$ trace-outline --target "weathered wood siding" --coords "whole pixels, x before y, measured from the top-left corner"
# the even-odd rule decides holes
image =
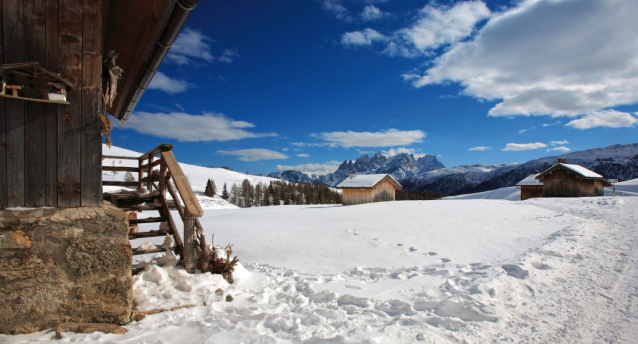
[[[61,207],[93,206],[101,204],[101,147],[99,114],[101,109],[103,45],[104,39],[106,0],[0,0],[0,64],[35,61],[75,83],[75,89],[69,90],[67,98],[71,105],[42,104],[20,100],[0,98],[0,208],[13,207],[38,207],[42,206]]]
[[[578,175],[563,169],[556,169],[543,178],[543,197],[587,197],[602,196],[604,193],[604,185],[603,180],[585,179]]]
[[[532,198],[543,197],[543,186],[541,185],[531,185],[527,186],[521,186],[521,200],[524,200]]]
[[[396,188],[394,184],[387,180],[385,180],[378,184],[373,188],[369,189],[342,189],[343,194],[342,197],[342,205],[352,205],[384,201],[395,201]]]

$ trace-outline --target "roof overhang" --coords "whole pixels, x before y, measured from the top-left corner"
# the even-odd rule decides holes
[[[384,181],[387,180],[389,181],[396,186],[398,190],[402,190],[402,185],[397,181],[390,175],[386,175],[386,176],[373,185],[368,187],[366,186],[349,186],[351,187],[345,186],[336,186],[337,189],[343,189],[341,190],[350,189],[372,189]]]
[[[558,169],[562,169],[568,172],[569,173],[573,174],[582,179],[595,180],[602,180],[604,184],[608,186],[611,185],[607,180],[602,177],[595,177],[585,176],[572,169],[568,168],[559,162],[541,173],[537,175],[536,179],[542,181],[544,177],[545,177],[550,174],[554,171]]]
[[[109,112],[123,125],[131,115],[174,42],[199,0],[111,0],[109,4],[105,42],[104,57],[112,50],[119,54],[117,63],[123,70],[123,75],[118,82],[117,95]]]

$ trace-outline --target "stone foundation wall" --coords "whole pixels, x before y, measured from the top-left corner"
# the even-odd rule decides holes
[[[0,210],[0,333],[26,333],[51,328],[62,322],[103,322],[120,324],[129,323],[132,309],[132,253],[128,237],[127,214],[117,209],[106,207],[89,207],[85,208],[14,210]]]

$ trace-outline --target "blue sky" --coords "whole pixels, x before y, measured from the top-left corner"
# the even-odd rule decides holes
[[[638,61],[637,15],[638,3],[629,0],[419,1],[409,0],[238,0],[200,2],[128,124],[113,132],[114,145],[143,152],[161,143],[174,143],[179,161],[209,166],[229,166],[237,170],[264,173],[290,168],[309,173],[331,172],[343,159],[353,159],[365,152],[435,154],[445,165],[513,163],[582,149],[637,141]],[[155,119],[156,126],[148,126],[148,118]]]

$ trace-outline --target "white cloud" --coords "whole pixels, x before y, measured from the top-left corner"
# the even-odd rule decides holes
[[[374,30],[369,28],[367,28],[362,31],[358,31],[348,32],[344,34],[341,39],[341,43],[345,45],[362,46],[366,45],[370,45],[374,42],[380,41],[384,41],[387,39],[385,36]]]
[[[478,146],[467,149],[470,151],[485,151],[491,149],[491,147],[487,146]]]
[[[321,143],[313,143],[297,142],[293,142],[291,143],[293,146],[300,147],[328,147],[332,148],[337,147],[337,144],[333,143],[329,143],[325,142]]]
[[[464,88],[464,94],[482,99],[502,101],[489,111],[490,116],[538,115],[561,116],[574,116],[591,113],[615,106],[638,102],[638,40],[632,38],[638,30],[638,2],[622,0],[541,1],[535,0],[519,1],[516,6],[492,16],[479,32],[474,39],[456,44],[436,59],[431,67],[421,77],[410,74],[403,76],[417,87],[448,82],[456,82]],[[575,127],[588,126],[591,121],[581,121],[571,125]],[[626,121],[632,122],[629,117],[624,116]]]
[[[544,123],[543,122],[542,127],[547,128],[545,127],[550,127],[556,125],[558,125],[562,123],[561,121],[554,121],[556,122],[548,123]]]
[[[155,89],[163,91],[170,94],[182,93],[186,91],[192,85],[185,80],[179,79],[174,79],[169,77],[163,73],[159,71],[157,71],[150,83],[147,89]]]
[[[552,141],[549,143],[553,146],[560,145],[565,145],[570,143],[566,140],[561,140],[563,141]]]
[[[395,129],[387,129],[389,130],[378,132],[356,132],[352,131],[342,132],[329,132],[314,134],[312,136],[332,144],[346,148],[357,147],[387,147],[407,145],[417,142],[421,142],[426,135],[422,130],[402,131]]]
[[[554,147],[546,150],[549,152],[555,151],[560,152],[567,152],[571,151],[571,149],[567,147],[561,146],[557,147]]]
[[[250,149],[226,150],[218,150],[217,153],[224,155],[238,156],[238,160],[247,162],[251,162],[263,160],[273,160],[288,159],[289,157],[282,153],[275,151],[267,149],[257,148],[252,148]]]
[[[310,155],[306,153],[300,153],[295,155],[298,157],[306,158],[310,157]]]
[[[322,0],[322,9],[330,13],[337,19],[346,22],[350,22],[354,19],[346,7],[341,3],[341,0]]]
[[[372,5],[366,5],[361,14],[362,19],[367,21],[380,19],[384,17],[385,14],[377,7],[376,6],[371,4]]]
[[[217,58],[218,61],[223,62],[229,64],[234,61],[234,59],[238,58],[239,56],[237,49],[225,49],[222,53],[220,57]]]
[[[199,31],[191,28],[185,28],[179,35],[168,53],[167,58],[170,61],[180,65],[186,65],[191,64],[195,61],[199,60],[203,60],[207,62],[212,62],[214,58],[211,52],[209,43],[213,40]]]
[[[564,125],[580,129],[589,129],[597,127],[605,127],[614,128],[633,127],[638,123],[638,119],[629,113],[612,110],[604,110],[590,113],[579,119],[573,120]]]
[[[523,144],[515,143],[508,143],[504,149],[501,150],[503,151],[518,151],[533,150],[547,147],[547,145],[543,143],[539,142],[535,142],[537,143],[521,143]]]
[[[142,134],[152,135],[158,137],[175,139],[181,142],[193,142],[224,141],[239,140],[249,138],[276,137],[277,133],[255,133],[245,130],[247,128],[255,128],[254,124],[243,121],[236,121],[222,114],[210,113],[205,113],[202,115],[194,115],[181,112],[161,113],[137,112],[131,116],[124,128],[132,129]]]
[[[399,30],[395,34],[395,39],[384,52],[392,56],[399,56],[413,57],[418,53],[424,54],[443,45],[455,43],[471,35],[477,23],[489,17],[491,13],[487,6],[481,1],[463,1],[451,7],[439,5],[428,5],[421,9],[416,23],[411,27]]]
[[[337,170],[339,163],[335,161],[331,161],[327,163],[313,163],[294,165],[277,165],[278,171],[295,170],[306,174],[310,176],[315,175],[323,175],[331,173]]]
[[[522,134],[529,131],[537,129],[535,128],[537,127],[533,126],[532,127],[524,129],[519,130],[519,132],[517,133]]]
[[[387,150],[380,152],[383,154],[387,156],[387,157],[391,157],[396,155],[399,154],[413,154],[415,158],[419,158],[424,156],[427,154],[423,153],[420,149],[415,149],[403,147],[398,147],[400,148],[391,148]]]

